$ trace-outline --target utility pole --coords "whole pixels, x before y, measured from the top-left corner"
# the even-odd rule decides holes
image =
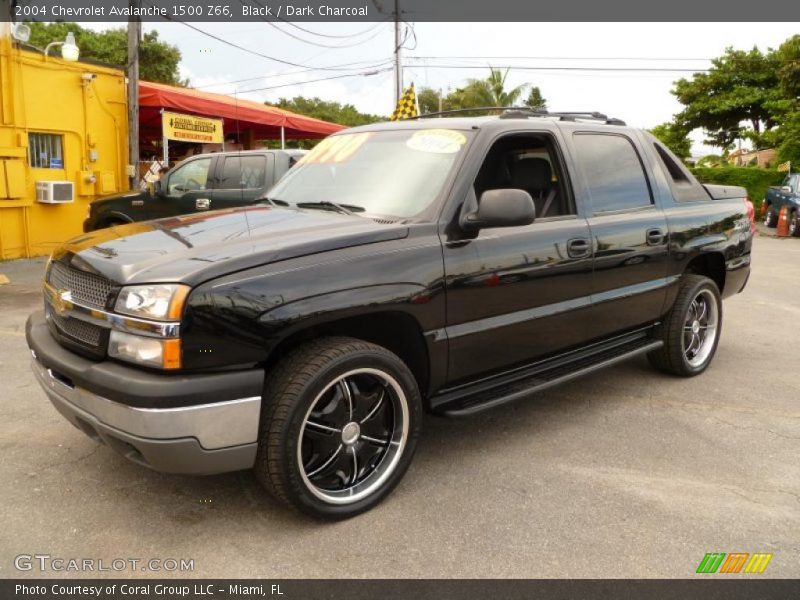
[[[395,81],[396,95],[395,102],[398,103],[403,93],[403,81],[401,55],[401,24],[399,6],[399,0],[395,0],[395,9],[394,13],[395,19]]]
[[[130,189],[134,189],[138,183],[139,153],[139,90],[138,86],[139,76],[139,46],[141,34],[141,22],[138,16],[133,16],[134,11],[130,10],[132,15],[129,19],[127,32],[128,50],[128,66],[127,70],[128,86],[127,92],[128,112],[128,164],[132,166],[132,171],[128,173]],[[141,0],[129,0],[130,9],[138,8]]]

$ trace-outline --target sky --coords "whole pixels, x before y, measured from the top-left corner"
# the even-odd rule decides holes
[[[490,67],[510,67],[506,87],[524,84],[539,86],[550,110],[602,112],[646,129],[671,119],[682,107],[670,92],[675,81],[707,66],[729,46],[739,49],[776,47],[800,30],[797,23],[412,23],[404,26],[403,83],[446,90],[461,86],[470,78],[485,78]],[[188,78],[192,87],[266,102],[301,95],[352,104],[361,111],[387,116],[394,109],[393,23],[299,23],[295,24],[256,22],[188,24],[253,52],[247,53],[180,23],[143,23],[144,30],[157,29],[161,38],[178,46],[182,53],[181,76]],[[692,132],[694,156],[720,152],[702,144],[702,131]],[[581,70],[611,67],[642,70],[615,71]],[[125,24],[81,24],[96,29]],[[334,67],[334,70],[308,70],[302,67]],[[282,64],[266,57],[276,58],[302,66]]]

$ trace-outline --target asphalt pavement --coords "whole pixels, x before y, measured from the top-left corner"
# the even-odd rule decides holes
[[[44,259],[0,263],[0,272],[10,280],[0,291],[0,577],[81,576],[165,576],[298,578],[537,577],[691,577],[706,552],[773,553],[763,577],[800,577],[800,240],[759,236],[755,242],[753,272],[745,292],[725,301],[722,340],[710,370],[695,379],[672,378],[654,371],[640,358],[486,413],[457,421],[427,416],[414,463],[394,493],[373,511],[342,523],[320,523],[287,510],[264,493],[250,472],[208,477],[163,475],[136,465],[95,443],[58,415],[34,380],[24,336],[25,317],[42,304],[39,285]],[[194,571],[184,573],[131,570],[98,572],[18,571],[14,565],[16,556],[35,554],[110,562],[116,559],[193,559]]]

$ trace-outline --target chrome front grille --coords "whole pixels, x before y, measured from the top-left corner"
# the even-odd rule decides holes
[[[58,290],[65,290],[70,292],[73,301],[88,306],[101,309],[105,308],[106,303],[112,287],[106,278],[69,267],[59,262],[52,262],[48,274],[48,283]]]
[[[59,316],[54,311],[48,311],[49,315],[59,332],[85,345],[97,348],[101,345],[104,330],[100,327],[79,319]]]

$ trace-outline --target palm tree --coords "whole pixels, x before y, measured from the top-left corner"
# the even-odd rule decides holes
[[[505,90],[505,84],[510,68],[504,72],[490,67],[490,75],[485,79],[470,79],[465,87],[455,91],[459,97],[459,103],[463,108],[486,106],[514,106],[527,86],[523,84],[509,90]]]

